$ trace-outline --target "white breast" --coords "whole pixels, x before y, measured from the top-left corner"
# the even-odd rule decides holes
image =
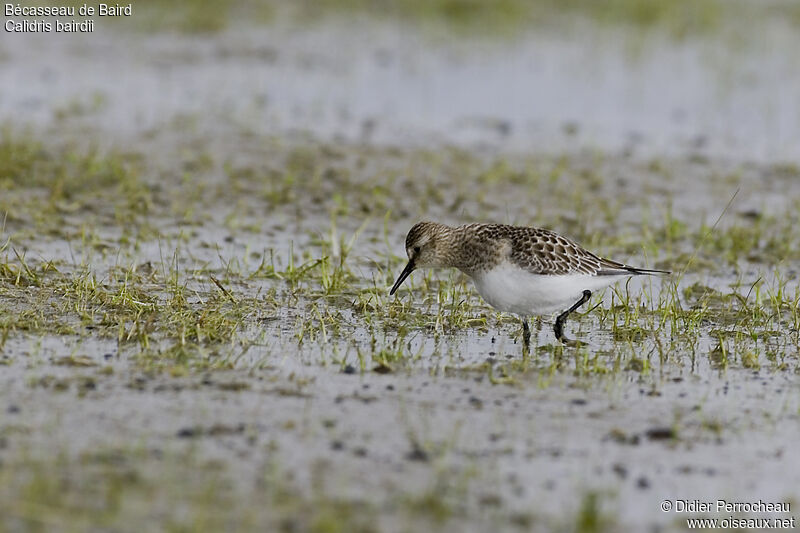
[[[504,263],[487,272],[479,273],[472,276],[478,292],[491,306],[500,311],[511,312],[522,316],[547,314],[565,310],[580,299],[584,290],[596,291],[613,283],[626,276],[594,276],[585,274],[547,275],[532,274],[510,263]]]

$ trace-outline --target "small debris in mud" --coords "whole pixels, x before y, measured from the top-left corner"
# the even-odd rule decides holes
[[[205,434],[209,436],[216,436],[225,435],[240,434],[244,432],[245,428],[245,423],[240,423],[234,426],[223,424],[215,424],[213,425],[205,431]]]
[[[615,463],[612,467],[612,471],[622,479],[626,478],[628,474],[628,470],[627,469],[623,464],[619,463]]]
[[[148,379],[142,376],[137,376],[129,381],[126,387],[136,390],[140,391],[144,391],[147,383]]]
[[[82,397],[89,391],[95,390],[97,387],[96,381],[92,377],[88,376],[83,376],[76,379],[78,390],[78,396]]]
[[[245,428],[245,423],[241,423],[234,426],[223,424],[215,424],[206,429],[199,426],[194,426],[182,428],[177,432],[176,436],[180,438],[196,438],[204,435],[211,436],[218,436],[240,434],[244,432]]]
[[[646,430],[645,435],[651,440],[661,440],[676,439],[677,435],[676,431],[670,427],[656,427]]]
[[[340,440],[335,440],[333,441],[332,441],[330,446],[331,450],[338,451],[344,449],[344,445],[342,441]]]
[[[246,382],[240,381],[230,381],[232,382],[219,383],[217,386],[218,389],[225,391],[239,391],[246,390],[250,389],[250,384]]]
[[[473,396],[469,398],[469,402],[474,408],[478,409],[482,409],[483,405],[483,401],[479,398]]]
[[[70,385],[70,380],[67,378],[58,379],[54,376],[50,375],[46,375],[29,381],[29,386],[32,387],[51,388],[56,391],[60,392],[68,390]]]
[[[379,399],[375,396],[364,395],[358,392],[354,392],[353,394],[347,395],[338,395],[333,399],[335,404],[342,403],[346,399],[352,399],[361,401],[363,403],[368,404]]]
[[[413,461],[428,462],[430,458],[428,453],[416,442],[412,442],[412,450],[405,456],[407,460]]]
[[[490,507],[498,507],[502,505],[502,499],[499,495],[495,494],[485,494],[480,497],[479,500],[480,505]]]
[[[637,488],[642,489],[642,490],[647,489],[650,487],[650,483],[648,479],[644,476],[642,476],[637,479]]]
[[[60,366],[87,367],[98,365],[92,359],[87,356],[82,356],[65,356],[57,358],[53,360],[53,364]]]
[[[292,387],[278,387],[266,390],[263,392],[275,394],[284,397],[309,398],[313,398],[313,395],[302,390],[303,389]]]
[[[640,438],[637,434],[630,435],[618,428],[613,428],[606,436],[604,440],[611,440],[620,444],[637,445],[640,443]]]
[[[523,529],[530,529],[533,523],[533,519],[530,514],[518,513],[510,515],[509,519],[510,523],[519,527]]]
[[[176,436],[180,438],[193,438],[201,434],[200,428],[192,427],[181,428],[177,433]]]
[[[738,213],[739,216],[745,219],[756,220],[762,218],[762,212],[757,209],[749,209],[747,210],[743,210]]]
[[[388,363],[382,362],[381,363],[375,366],[372,370],[377,373],[382,374],[386,374],[394,372],[394,369]]]
[[[355,367],[349,364],[347,364],[344,368],[342,372],[345,374],[354,374],[357,372],[356,371]]]
[[[164,392],[179,392],[185,389],[187,387],[183,384],[179,383],[161,383],[153,387],[152,391],[157,393]]]

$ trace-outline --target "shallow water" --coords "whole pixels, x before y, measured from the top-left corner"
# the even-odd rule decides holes
[[[349,508],[386,530],[585,530],[589,518],[608,531],[683,531],[683,516],[658,510],[663,499],[797,502],[800,470],[790,445],[798,439],[798,335],[796,322],[798,251],[791,228],[796,209],[798,142],[798,73],[786,51],[798,38],[779,22],[749,47],[732,49],[712,38],[677,43],[591,28],[585,41],[549,30],[507,41],[451,42],[385,25],[357,32],[337,21],[310,28],[237,29],[209,38],[100,32],[89,37],[4,39],[0,46],[0,117],[52,144],[88,144],[142,154],[141,177],[154,194],[149,213],[127,224],[122,213],[64,203],[47,216],[64,216],[62,231],[42,232],[34,215],[14,205],[2,232],[4,264],[22,268],[13,250],[23,251],[34,270],[53,260],[59,273],[43,272],[41,285],[18,283],[3,270],[0,300],[5,321],[34,308],[74,329],[61,335],[41,326],[5,328],[0,371],[0,513],[12,530],[33,527],[37,502],[51,505],[44,519],[76,527],[100,516],[113,526],[173,524],[202,527],[310,527],[306,515],[321,523],[328,507]],[[535,327],[531,354],[523,354],[518,322],[492,312],[457,273],[415,274],[394,300],[385,293],[401,267],[403,235],[422,216],[456,224],[477,219],[547,225],[627,262],[681,270],[678,300],[682,310],[710,310],[695,330],[659,315],[671,281],[637,280],[592,300],[600,306],[567,322],[568,333],[588,343],[580,350],[555,346],[549,317]],[[166,310],[170,305],[172,268],[193,309],[204,309],[221,294],[209,276],[215,276],[235,301],[253,303],[228,342],[197,342],[187,361],[170,358],[168,332],[153,335],[149,348],[103,323],[117,300],[103,300],[83,316],[62,284],[87,271],[119,298],[126,287],[141,288]],[[257,265],[274,253],[278,271],[334,255],[331,241],[347,241],[363,225],[345,264],[354,277],[328,294],[318,270],[295,283],[259,274]],[[731,296],[719,302],[682,293],[696,283]],[[737,251],[736,234],[759,231],[748,250]],[[707,232],[738,188],[738,195],[714,232]],[[331,521],[351,525],[356,519],[340,510]],[[781,290],[788,296],[776,312],[769,302]],[[632,304],[612,312],[629,295]]]
[[[785,51],[797,46],[797,34],[788,22],[771,18],[731,32],[678,41],[654,31],[648,34],[597,27],[587,23],[523,34],[509,41],[450,39],[384,24],[363,24],[356,33],[343,21],[308,27],[237,28],[214,38],[191,38],[162,34],[145,37],[133,33],[102,31],[89,35],[14,35],[2,44],[0,116],[9,119],[24,115],[26,123],[50,125],[55,114],[83,113],[90,127],[123,138],[158,130],[180,117],[188,117],[188,127],[212,137],[220,135],[219,122],[231,123],[260,135],[308,132],[318,138],[423,146],[431,142],[541,152],[573,150],[578,146],[608,151],[631,149],[657,155],[696,153],[759,161],[797,160],[800,155],[800,110],[795,96],[800,90],[798,59]]]

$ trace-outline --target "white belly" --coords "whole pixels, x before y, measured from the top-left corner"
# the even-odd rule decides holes
[[[565,310],[578,301],[586,289],[593,291],[603,288],[626,276],[595,276],[583,274],[555,275],[542,275],[532,274],[511,264],[504,264],[484,273],[474,275],[473,280],[479,293],[491,306],[500,311],[511,312],[522,316],[547,314]]]

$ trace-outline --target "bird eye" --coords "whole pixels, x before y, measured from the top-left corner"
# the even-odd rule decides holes
[[[415,253],[419,253],[421,249],[420,246],[415,246],[413,249],[413,250]]]

